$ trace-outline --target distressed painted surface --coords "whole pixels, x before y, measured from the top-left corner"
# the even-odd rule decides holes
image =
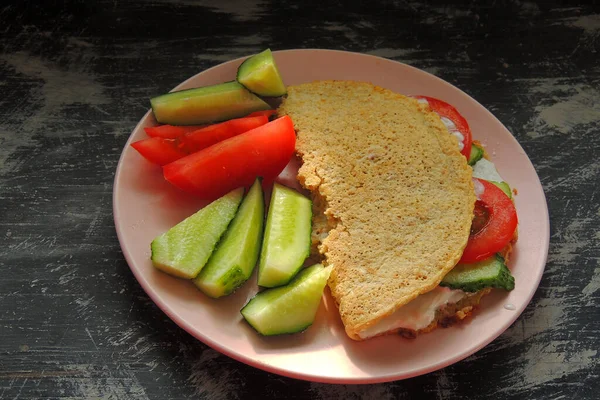
[[[600,347],[600,160],[600,7],[592,5],[564,6],[547,2],[498,1],[481,5],[452,5],[437,0],[431,7],[417,1],[373,1],[342,6],[336,2],[242,1],[93,1],[41,6],[41,2],[12,2],[0,6],[0,264],[0,399],[56,398],[173,399],[195,398],[234,399],[260,394],[264,399],[286,398],[349,399],[453,399],[482,398],[595,399],[600,387],[599,351]],[[462,362],[432,374],[400,382],[361,386],[335,386],[290,380],[248,367],[209,349],[176,326],[151,302],[134,279],[120,251],[112,220],[112,182],[118,158],[128,135],[148,106],[148,97],[166,91],[200,70],[269,46],[274,49],[318,47],[359,51],[402,61],[435,74],[461,88],[491,110],[515,135],[531,158],[544,185],[551,214],[551,246],[546,273],[530,306],[513,326],[495,342]]]

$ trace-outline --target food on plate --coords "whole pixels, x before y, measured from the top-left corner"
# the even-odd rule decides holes
[[[206,199],[215,199],[235,188],[242,186],[249,187],[258,176],[263,177],[266,182],[272,182],[286,166],[294,153],[296,137],[293,124],[289,117],[282,117],[256,128],[220,142],[168,164],[163,167],[163,172],[165,179],[180,189]]]
[[[477,292],[483,289],[493,287],[508,290],[514,289],[514,279],[504,261],[501,255],[496,254],[478,262],[470,264],[457,264],[441,281],[440,286],[448,287],[454,289],[459,289],[466,292]]]
[[[268,110],[256,111],[249,114],[247,117],[262,116],[267,116],[265,117],[270,118],[275,115],[276,115],[277,111],[276,109],[270,109]]]
[[[173,139],[158,137],[152,137],[140,140],[133,143],[130,145],[134,148],[145,158],[150,162],[156,164],[163,166],[188,155],[189,151],[181,146],[180,142],[177,138]]]
[[[474,142],[473,142],[471,146],[471,150],[470,155],[468,160],[468,164],[472,166],[476,164],[477,162],[483,158],[484,153],[484,149],[480,143]]]
[[[475,292],[449,289],[438,285],[461,259],[469,241],[476,198],[471,169],[464,158],[469,159],[472,139],[466,122],[453,107],[430,98],[415,100],[366,83],[347,81],[319,81],[291,87],[277,114],[291,117],[298,133],[297,150],[303,162],[298,175],[299,182],[312,193],[315,213],[313,239],[326,264],[333,267],[328,283],[349,337],[358,341],[394,331],[411,337],[464,318],[491,288],[487,287]],[[449,118],[456,130],[439,119]],[[511,245],[507,242],[502,250],[508,253]],[[463,277],[466,283],[473,276]]]
[[[288,270],[267,270],[262,273],[272,274],[278,286],[258,292],[241,310],[241,314],[256,331],[265,336],[299,332],[309,327],[314,321],[331,269],[318,264],[302,269],[300,268],[306,257],[310,246],[311,222],[311,204],[309,200],[295,191],[277,184],[272,194],[271,209],[267,224],[270,233],[265,233],[263,239],[264,199],[260,179],[256,180],[242,201],[243,190],[240,188],[225,195],[173,227],[152,242],[152,261],[156,267],[174,276],[190,279],[205,294],[214,298],[229,295],[248,280],[257,264],[261,242],[266,242],[270,245],[266,254],[268,265],[282,266]]]
[[[195,278],[205,265],[222,235],[235,215],[242,198],[244,189],[240,187],[219,198],[173,227],[153,240],[151,244],[151,260],[155,267],[173,276],[190,279]]]
[[[267,49],[262,52],[247,58],[238,68],[236,80],[252,92],[260,96],[277,97],[286,94],[286,88],[280,74],[273,57],[270,49]]]
[[[151,105],[155,117],[158,123],[176,125],[196,125],[221,121],[244,116],[252,112],[271,108],[265,101],[249,91],[237,81],[233,81],[215,85],[173,92],[152,98]]]
[[[501,181],[503,182],[498,182],[490,181],[490,182],[499,188],[511,199],[513,198],[511,189],[507,182]]]
[[[329,276],[331,271],[331,267],[324,267],[318,263],[300,271],[292,281],[286,285],[261,291],[242,308],[241,313],[245,320],[259,333],[266,336],[300,332],[306,329],[313,323]]]
[[[196,152],[219,142],[268,123],[267,113],[233,119],[224,122],[201,127],[194,126],[193,131],[184,127],[165,125],[144,129],[152,137],[134,142],[130,145],[150,162],[163,166],[179,159],[191,153]]]
[[[432,97],[424,96],[414,96],[420,103],[427,104],[430,110],[439,115],[441,120],[446,127],[449,133],[457,137],[460,152],[469,160],[472,146],[472,134],[466,119],[451,105],[441,100]]]
[[[260,180],[257,179],[244,198],[227,230],[210,257],[206,265],[193,281],[200,290],[210,297],[217,298],[230,294],[248,280],[254,270],[258,259],[263,236],[264,214],[264,198]]]
[[[514,236],[518,224],[516,210],[512,201],[499,187],[485,180],[475,178],[475,191],[478,196],[475,206],[473,219],[468,243],[463,252],[460,263],[472,263],[483,260],[503,250]]]
[[[146,158],[162,166],[165,179],[180,189],[214,202],[152,241],[152,261],[156,267],[175,276],[188,278],[209,297],[227,296],[248,280],[258,262],[258,285],[265,288],[240,310],[245,320],[263,336],[299,332],[313,323],[325,284],[329,286],[348,336],[356,340],[397,332],[409,337],[463,320],[492,288],[513,290],[515,283],[507,264],[516,236],[518,222],[510,188],[488,159],[482,143],[474,141],[467,121],[451,104],[429,96],[408,97],[359,81],[319,81],[286,88],[269,49],[241,63],[235,82],[171,93],[151,100],[156,120],[170,125],[145,128],[150,138],[131,144]],[[288,187],[274,182],[266,220],[262,185],[271,186],[296,151],[302,160],[297,181],[312,193],[312,200]],[[281,96],[287,94],[278,110],[271,110],[259,96]],[[181,126],[222,121],[208,126]],[[316,257],[320,263],[302,269]],[[252,185],[246,196],[242,192]]]
[[[473,165],[473,177],[483,179],[488,181],[499,187],[509,198],[512,198],[512,192],[507,182],[503,181],[503,179],[498,173],[496,169],[494,164],[487,159],[486,158],[482,158]]]
[[[285,285],[297,274],[310,252],[312,224],[312,206],[310,200],[296,191],[275,182],[273,189],[267,216],[263,245],[261,252],[258,271],[258,284],[263,287],[273,287]]]
[[[145,127],[144,130],[149,137],[159,137],[167,139],[174,139],[180,137],[186,133],[194,131],[200,129],[204,127],[204,125],[197,125],[179,126],[171,125],[165,124],[167,125],[162,125],[150,127]]]
[[[159,123],[175,125],[196,125],[228,120],[228,119],[242,117],[253,112],[267,110],[272,107],[259,96],[276,97],[286,94],[286,88],[273,58],[271,51],[268,49],[247,59],[238,67],[236,80],[209,86],[172,92],[152,98],[150,102],[155,118]],[[157,135],[165,132],[157,131]]]
[[[198,151],[217,143],[268,123],[268,118],[265,114],[228,120],[220,123],[211,125],[197,130],[185,133],[181,138],[182,143],[192,152]]]

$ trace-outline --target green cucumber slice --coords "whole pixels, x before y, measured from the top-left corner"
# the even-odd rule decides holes
[[[250,57],[243,62],[238,69],[237,76],[237,81],[244,85],[247,89],[260,96],[274,97],[286,95],[286,88],[276,65],[270,48],[260,53]]]
[[[484,149],[476,144],[471,144],[471,149],[470,156],[467,164],[472,166],[476,163],[481,159],[482,159],[484,153]]]
[[[274,287],[287,284],[299,270],[310,253],[312,221],[312,202],[307,198],[296,191],[275,182],[272,192],[259,264],[258,279],[258,285],[265,287]]]
[[[221,121],[233,118],[242,117],[255,111],[266,110],[271,108],[268,104],[248,90],[238,82],[233,81],[215,85],[168,93],[151,99],[151,104],[155,118],[159,123],[175,125],[195,125]]]
[[[514,289],[515,280],[505,263],[503,258],[498,254],[489,258],[473,264],[457,264],[443,279],[439,285],[455,289],[459,289],[468,292],[476,292],[484,288],[490,287],[503,289],[510,291]]]
[[[322,297],[323,291],[331,271],[331,267],[324,267],[320,264],[315,264],[299,272],[295,279],[285,286],[265,290],[259,293],[254,297],[242,308],[241,313],[245,320],[259,333],[266,336],[300,332],[309,327],[314,321]]]
[[[173,227],[163,234],[154,239],[151,244],[151,260],[156,268],[174,276],[190,279],[196,277],[206,263],[220,238],[235,215],[243,195],[243,188],[238,188],[219,198]]]
[[[213,298],[218,298],[230,294],[248,280],[254,269],[258,259],[262,239],[264,220],[264,198],[260,179],[257,179],[242,202],[233,220],[205,266],[193,282],[202,292]]]

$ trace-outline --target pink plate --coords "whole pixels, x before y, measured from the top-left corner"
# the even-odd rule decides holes
[[[262,339],[242,319],[239,310],[256,291],[256,281],[250,282],[230,297],[217,300],[207,298],[188,281],[173,278],[152,268],[150,257],[150,243],[152,239],[203,206],[198,200],[171,187],[162,177],[161,169],[145,161],[129,144],[146,136],[142,128],[156,124],[150,110],[141,120],[132,133],[122,153],[115,177],[113,203],[116,229],[123,252],[136,278],[155,303],[174,321],[192,335],[213,348],[237,360],[274,373],[312,381],[338,383],[373,383],[409,378],[442,368],[465,358],[490,343],[511,325],[526,307],[538,286],[545,266],[549,242],[549,219],[544,193],[538,177],[530,161],[519,144],[504,126],[480,104],[459,89],[432,75],[401,63],[369,55],[327,50],[289,50],[274,53],[285,83],[289,85],[323,79],[366,81],[407,95],[420,94],[440,98],[455,106],[469,122],[474,137],[488,146],[494,162],[504,179],[517,189],[516,204],[520,221],[519,238],[511,264],[517,287],[510,293],[496,291],[483,299],[481,307],[470,321],[448,329],[440,329],[412,340],[393,335],[356,343],[346,336],[331,297],[327,292],[315,322],[305,333]],[[209,69],[183,82],[176,89],[190,88],[233,80],[242,58]]]

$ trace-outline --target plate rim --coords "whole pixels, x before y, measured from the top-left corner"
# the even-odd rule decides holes
[[[276,367],[262,361],[236,353],[221,344],[206,337],[188,321],[178,316],[176,311],[155,290],[140,269],[134,268],[135,260],[125,245],[124,230],[120,226],[120,211],[118,205],[118,198],[121,190],[118,182],[125,164],[124,162],[126,151],[130,145],[136,132],[141,128],[144,122],[152,113],[151,108],[141,117],[131,132],[121,152],[113,180],[113,220],[122,254],[134,276],[144,291],[157,306],[175,323],[193,337],[213,349],[235,360],[271,373],[305,381],[338,384],[369,384],[387,382],[407,379],[436,371],[463,360],[469,356],[474,354],[502,335],[521,315],[528,306],[539,287],[547,263],[550,239],[550,219],[546,195],[536,170],[531,160],[515,137],[497,117],[475,99],[456,86],[428,72],[396,60],[370,54],[341,50],[318,48],[274,50],[273,55],[281,54],[310,52],[308,53],[340,53],[347,56],[371,58],[375,61],[391,62],[412,70],[451,88],[454,92],[466,97],[468,101],[476,103],[480,112],[484,112],[509,133],[510,140],[520,148],[527,163],[537,178],[535,182],[543,196],[542,213],[546,216],[541,223],[546,234],[542,241],[542,246],[539,251],[542,264],[532,282],[532,287],[521,306],[514,311],[514,317],[509,318],[491,335],[476,346],[449,357],[434,366],[414,370],[410,373],[396,374],[391,373],[377,376],[340,378],[334,377],[323,377]],[[184,80],[170,91],[174,91],[184,87],[200,75],[230,64],[240,63],[250,55],[219,63]]]

